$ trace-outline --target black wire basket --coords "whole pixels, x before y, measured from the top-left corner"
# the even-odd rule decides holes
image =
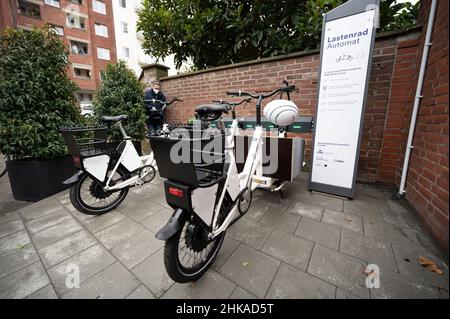
[[[106,154],[110,152],[107,141],[107,126],[86,126],[84,127],[79,127],[61,128],[60,131],[71,155],[77,155],[83,157],[91,157]]]
[[[150,136],[149,139],[159,171],[161,177],[193,187],[206,187],[212,185],[222,179],[224,175],[225,154],[224,150],[225,146],[225,133],[218,130],[204,131],[206,130],[196,130],[191,127],[179,127],[172,130],[170,136]]]

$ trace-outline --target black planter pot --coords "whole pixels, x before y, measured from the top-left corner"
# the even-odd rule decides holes
[[[70,187],[70,185],[65,185],[62,182],[73,175],[76,171],[72,161],[71,157],[60,157],[52,160],[41,161],[31,160],[11,160],[6,162],[11,187],[14,199],[24,201],[38,201]]]

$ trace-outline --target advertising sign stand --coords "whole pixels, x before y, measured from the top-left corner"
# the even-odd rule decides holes
[[[309,186],[310,190],[349,198],[353,198],[359,157],[360,143],[363,130],[364,115],[378,16],[379,0],[351,0],[324,15],[323,23],[318,88],[315,131],[313,142],[312,165]]]

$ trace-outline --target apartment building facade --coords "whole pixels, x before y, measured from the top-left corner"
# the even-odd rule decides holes
[[[155,58],[145,53],[142,48],[142,44],[144,39],[142,33],[137,31],[138,11],[140,9],[142,0],[112,0],[113,5],[114,21],[116,44],[116,50],[118,59],[123,60],[127,63],[128,67],[134,70],[136,75],[139,77],[142,71],[142,67],[157,62]],[[173,75],[178,74],[173,60],[173,56],[169,56],[162,61],[157,61],[168,67],[168,71],[169,75]]]
[[[0,30],[10,27],[28,30],[35,26],[43,27],[47,24],[51,26],[56,34],[66,43],[70,52],[69,59],[71,63],[69,75],[80,88],[78,95],[82,108],[91,104],[94,92],[100,83],[107,64],[117,62],[113,12],[111,0],[1,0],[0,5]]]

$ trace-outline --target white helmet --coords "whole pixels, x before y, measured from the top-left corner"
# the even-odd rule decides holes
[[[276,125],[281,126],[287,126],[293,123],[298,116],[298,109],[296,105],[292,101],[288,100],[284,100],[278,99],[280,100],[274,100],[268,103],[264,108],[263,114],[269,121]]]

